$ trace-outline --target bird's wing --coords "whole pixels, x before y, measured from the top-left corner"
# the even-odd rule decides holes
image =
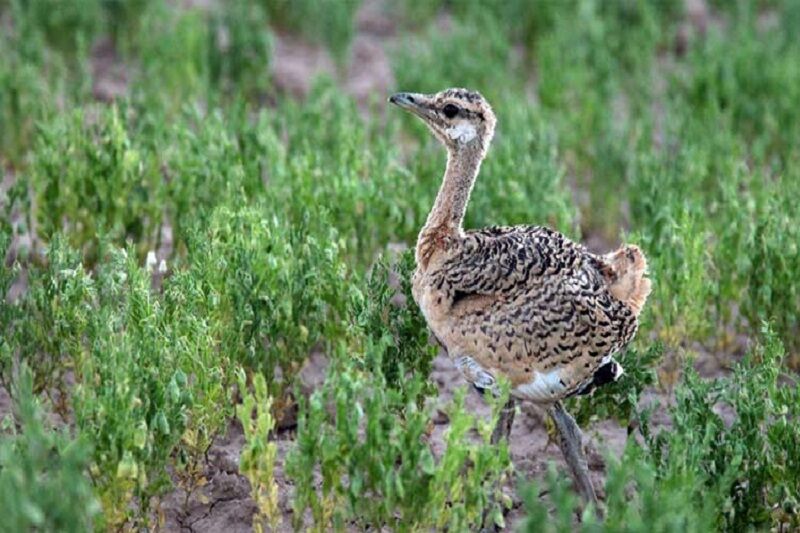
[[[558,398],[574,392],[592,380],[594,373],[634,336],[637,320],[631,309],[611,294],[604,270],[607,266],[605,262],[559,233],[541,226],[491,228],[466,233],[456,252],[443,263],[438,273],[442,287],[451,295],[452,338],[459,350],[472,357],[487,370],[504,374],[516,385],[527,384],[531,399]]]
[[[443,265],[440,271],[444,278],[444,282],[456,292],[455,300],[472,294],[493,295],[509,295],[541,285],[570,274],[580,268],[588,261],[599,263],[600,259],[563,235],[546,227],[534,226],[517,226],[513,227],[491,227],[467,232],[457,250]]]

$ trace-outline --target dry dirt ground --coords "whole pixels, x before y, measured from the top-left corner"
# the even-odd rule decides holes
[[[303,98],[308,92],[315,77],[321,73],[338,79],[344,89],[358,100],[365,113],[370,100],[377,95],[386,95],[395,85],[386,49],[395,40],[395,27],[380,0],[366,0],[357,15],[357,31],[352,46],[352,60],[346,72],[338,72],[328,53],[320,46],[310,44],[294,36],[278,33],[275,44],[272,76],[278,90]],[[218,532],[250,532],[255,505],[249,494],[249,482],[238,473],[239,456],[244,439],[240,425],[232,420],[226,435],[216,439],[209,452],[205,475],[208,483],[188,496],[181,488],[165,495],[161,502],[165,531]],[[510,447],[517,478],[525,479],[540,477],[552,460],[563,472],[565,466],[558,448],[548,437],[542,412],[533,405],[521,405],[514,423]],[[110,101],[126,94],[130,74],[109,41],[100,41],[93,49],[94,96],[100,101]],[[604,475],[603,456],[608,453],[619,456],[626,442],[626,429],[609,420],[583,428],[589,444],[589,464],[596,487],[602,487]],[[277,433],[278,461],[276,472],[283,522],[282,530],[291,531],[291,497],[293,489],[283,472],[283,459],[293,444],[293,429]],[[439,355],[434,362],[433,378],[439,389],[439,405],[445,407],[463,380],[446,356]],[[641,401],[659,406],[652,421],[656,426],[669,427],[666,409],[671,400],[669,394],[649,390]],[[690,0],[687,4],[688,22],[695,31],[702,31],[708,17],[704,0]],[[324,379],[325,358],[315,354],[305,372],[310,387]],[[447,416],[437,416],[430,443],[437,455],[443,451],[443,437],[448,428]],[[723,372],[714,355],[701,353],[696,365],[702,374],[711,377]],[[512,485],[509,489],[514,504],[507,518],[511,531],[522,519],[521,503]],[[485,416],[489,410],[475,392],[467,395],[467,407]],[[8,392],[0,387],[0,420],[12,411]],[[16,246],[30,246],[31,236],[17,237]],[[208,6],[216,0],[186,0],[186,3]],[[14,289],[16,295],[24,289],[24,275]],[[12,179],[9,173],[2,182],[5,191]],[[604,243],[599,241],[589,244],[600,248]],[[167,250],[160,250],[159,255],[169,255]]]

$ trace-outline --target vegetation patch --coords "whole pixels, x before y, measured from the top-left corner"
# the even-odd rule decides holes
[[[800,140],[800,11],[795,0],[678,3],[656,1],[474,2],[244,1],[0,0],[0,408],[0,515],[10,531],[166,529],[175,523],[166,502],[179,490],[187,507],[214,485],[210,455],[230,427],[242,427],[239,473],[250,485],[254,529],[468,530],[493,524],[536,531],[691,531],[799,528],[800,461],[797,381],[800,317]],[[387,94],[360,103],[347,94],[344,73],[356,71],[371,47],[379,50],[399,90],[430,92],[457,85],[482,91],[498,115],[498,128],[466,217],[467,227],[532,223],[553,227],[603,253],[623,241],[638,244],[648,258],[653,289],[636,341],[617,357],[627,371],[621,380],[569,405],[588,435],[607,430],[623,436],[598,471],[604,519],[581,508],[562,471],[547,462],[546,428],[524,412],[516,425],[536,425],[535,443],[489,444],[502,396],[481,416],[466,390],[452,388],[410,292],[414,245],[438,187],[446,156],[418,122],[376,106]],[[303,101],[281,92],[274,67],[286,39],[324,47],[338,65],[334,76],[314,79]]]

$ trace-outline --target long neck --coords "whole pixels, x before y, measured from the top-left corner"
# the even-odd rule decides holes
[[[461,230],[468,201],[484,155],[483,151],[477,146],[473,148],[463,148],[459,150],[449,150],[447,164],[442,184],[437,195],[434,205],[428,216],[427,221],[422,232],[447,230],[457,232]]]

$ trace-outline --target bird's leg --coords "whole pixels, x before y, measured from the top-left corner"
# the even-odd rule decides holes
[[[515,402],[513,398],[509,397],[508,402],[500,409],[498,420],[493,431],[491,438],[491,444],[497,444],[504,438],[509,439],[509,438],[515,415]]]
[[[593,485],[590,479],[586,460],[582,448],[582,432],[570,414],[566,412],[561,402],[556,402],[548,411],[554,422],[560,436],[559,445],[566,462],[570,469],[577,488],[586,504],[592,503],[597,507],[597,500]]]

